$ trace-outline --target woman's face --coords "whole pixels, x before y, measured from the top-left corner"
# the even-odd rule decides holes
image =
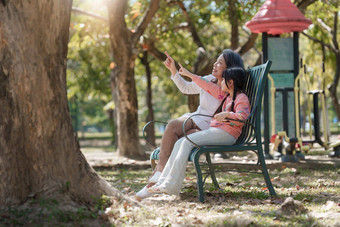
[[[226,63],[222,54],[218,57],[218,58],[214,64],[212,72],[212,75],[218,79],[218,80],[222,80],[222,74],[223,72],[226,68]]]

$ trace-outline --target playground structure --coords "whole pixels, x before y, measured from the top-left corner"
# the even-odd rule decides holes
[[[304,159],[304,155],[300,152],[308,152],[313,146],[313,144],[317,143],[327,151],[333,148],[334,150],[329,153],[329,157],[340,157],[340,140],[332,143],[329,142],[326,107],[325,97],[325,87],[319,90],[311,90],[308,79],[302,80],[302,75],[306,75],[306,65],[304,65],[304,74],[300,73],[295,79],[294,88],[289,87],[277,89],[275,87],[273,78],[269,76],[271,83],[270,91],[271,95],[270,105],[271,107],[271,115],[272,135],[274,135],[271,141],[272,145],[272,151],[277,151],[274,155],[274,159],[282,158],[282,162],[296,162],[300,159]],[[295,121],[296,137],[294,138],[288,136],[286,130],[275,132],[275,95],[277,91],[282,92],[283,106],[283,124],[287,126],[288,120],[288,116],[284,114],[287,110],[287,106],[288,92],[294,91],[295,113]],[[308,105],[307,113],[309,122],[308,136],[309,134],[309,140],[303,140],[302,135],[301,137],[300,110],[299,102],[301,99],[301,90],[299,85],[303,83],[307,88],[307,107]],[[322,112],[323,134],[320,125],[320,113]],[[282,150],[284,146],[286,150],[286,154],[284,157]],[[325,71],[324,63],[322,63],[322,73],[326,72]],[[321,112],[319,106],[319,103],[321,105]],[[313,128],[314,130],[314,140],[313,137]],[[302,60],[300,65],[302,66]],[[312,112],[314,117],[312,118]],[[293,155],[295,151],[295,156]]]
[[[309,129],[310,140],[304,142],[301,136],[300,111],[300,95],[301,76],[300,69],[302,64],[299,64],[299,31],[306,30],[312,21],[306,19],[303,15],[291,1],[287,0],[266,0],[256,15],[245,25],[254,33],[262,33],[263,62],[269,60],[273,61],[269,77],[270,85],[264,92],[264,111],[264,147],[266,159],[272,159],[273,157],[270,153],[270,137],[272,137],[272,150],[279,150],[274,154],[274,158],[281,160],[283,162],[297,162],[304,157],[302,151],[308,152],[314,143],[318,143],[327,150],[334,147],[334,152],[330,155],[333,157],[340,156],[340,141],[333,143],[329,143],[327,128],[327,119],[323,117],[324,140],[321,138],[319,106],[319,97],[320,97],[323,115],[326,116],[325,95],[324,89],[316,91],[309,91],[308,99],[309,101]],[[314,119],[313,123],[314,129],[315,139],[312,139],[311,99],[313,102],[313,109]],[[293,36],[288,37],[279,37],[285,33],[293,33]],[[286,153],[284,156],[282,150],[285,147]]]

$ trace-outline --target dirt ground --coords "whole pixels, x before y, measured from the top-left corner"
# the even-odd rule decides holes
[[[259,199],[246,196],[248,192],[243,192],[245,196],[235,197],[239,192],[231,192],[230,197],[226,193],[222,194],[217,191],[207,191],[206,203],[198,203],[196,195],[194,172],[186,181],[183,193],[178,197],[161,194],[144,200],[140,202],[141,208],[117,203],[107,209],[106,213],[113,224],[128,226],[264,226],[340,226],[340,195],[332,193],[326,190],[313,195],[309,195],[310,188],[299,189],[297,184],[290,188],[284,188],[282,181],[276,183],[281,196],[272,199],[268,198]],[[295,175],[294,171],[300,168],[312,169],[316,170],[331,167],[338,172],[337,179],[327,184],[331,187],[340,188],[340,158],[330,158],[327,151],[314,154],[306,154],[305,159],[297,163],[285,163],[275,160],[266,160],[268,168],[273,174],[279,170],[286,169],[294,174],[284,180],[288,182],[301,181],[308,176]],[[116,152],[111,152],[104,149],[97,149],[89,151],[85,149],[83,153],[90,164],[95,168],[110,168],[115,169],[120,168],[127,169],[137,176],[142,171],[151,173],[150,161],[133,160],[118,156]],[[250,153],[241,157],[236,154],[231,154],[228,159],[216,160],[225,163],[232,168],[237,168],[241,163],[247,169],[252,170],[256,158]],[[285,199],[290,196],[305,196],[300,202],[295,200],[299,204],[295,210],[297,215],[282,216],[281,212]],[[129,184],[139,184],[141,188],[145,184],[146,178],[141,180],[132,176],[132,179],[123,180],[122,192],[132,198],[138,189],[128,187]],[[324,181],[328,176],[315,176],[315,184],[321,185],[319,181]],[[302,209],[309,210],[304,213],[299,211],[300,204]],[[239,187],[243,183],[237,183]],[[316,146],[316,150],[321,149]]]

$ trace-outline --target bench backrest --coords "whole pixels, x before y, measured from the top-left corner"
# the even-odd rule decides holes
[[[247,120],[248,124],[244,124],[243,129],[242,127],[242,132],[235,144],[241,145],[253,142],[256,138],[258,143],[262,142],[261,141],[261,107],[263,94],[268,77],[269,70],[272,62],[270,61],[265,62],[267,63],[257,66],[251,68],[246,71],[247,81],[244,89],[245,93],[248,97],[250,104],[251,108],[251,112]]]

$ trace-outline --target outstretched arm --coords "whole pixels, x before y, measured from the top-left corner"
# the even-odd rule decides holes
[[[179,73],[184,76],[191,78],[193,82],[194,82],[203,89],[207,92],[214,97],[219,100],[223,100],[226,94],[227,93],[223,92],[221,88],[215,84],[207,80],[203,77],[198,76],[192,73],[185,68],[180,64],[179,63],[180,66]]]
[[[179,74],[175,65],[175,62],[170,55],[166,52],[165,53],[167,57],[167,58],[164,62],[164,64],[166,67],[171,73],[171,78],[174,82],[180,91],[185,94],[199,94],[201,90],[201,89],[197,84],[193,82],[189,82],[183,79]]]
[[[193,79],[193,77],[198,76],[194,74],[190,72],[190,71],[185,68],[179,63],[180,66],[179,73],[180,74],[187,77],[191,79]]]
[[[170,71],[172,75],[175,75],[177,72],[176,65],[175,67],[175,62],[170,55],[166,52],[165,53],[165,54],[167,57],[165,61],[164,60],[164,64],[169,71]]]

